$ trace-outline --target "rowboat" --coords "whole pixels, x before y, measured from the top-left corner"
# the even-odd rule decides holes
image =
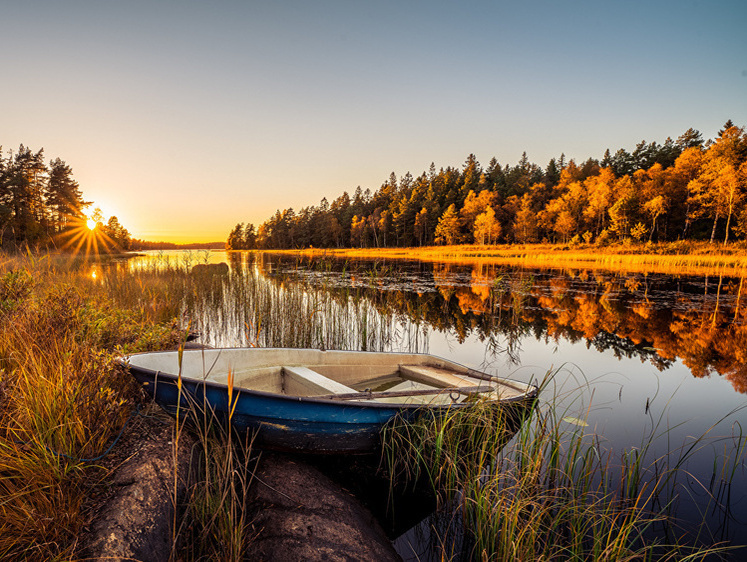
[[[162,408],[174,416],[180,407],[183,417],[204,415],[208,411],[237,430],[255,432],[255,445],[270,449],[311,453],[362,453],[374,451],[379,446],[381,429],[397,415],[412,418],[425,409],[435,412],[468,407],[478,400],[485,400],[515,416],[532,403],[537,393],[536,386],[498,378],[428,354],[327,351],[310,349],[250,348],[225,348],[139,353],[122,358],[122,362]]]

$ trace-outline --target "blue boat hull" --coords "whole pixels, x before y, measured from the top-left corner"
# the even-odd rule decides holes
[[[237,432],[253,432],[255,446],[282,451],[329,454],[350,453],[368,453],[376,451],[380,445],[382,428],[398,415],[406,419],[412,419],[426,408],[431,412],[469,406],[465,403],[446,406],[432,406],[392,404],[373,402],[364,403],[291,396],[253,390],[233,388],[230,407],[228,387],[223,384],[182,379],[182,391],[178,391],[178,376],[129,365],[130,371],[157,403],[170,414],[175,416],[178,408],[183,419],[214,418],[222,424],[230,424]],[[503,408],[510,417],[517,417],[533,402],[535,394],[521,399],[496,403],[496,407]]]
[[[236,404],[230,419],[231,426],[240,432],[253,431],[256,445],[274,450],[321,453],[368,452],[376,449],[380,442],[380,433],[383,426],[397,415],[413,416],[421,407],[359,405],[335,401],[306,399],[248,390],[234,391],[232,401]],[[229,422],[228,390],[225,386],[184,380],[181,395],[181,416],[199,416],[212,412],[220,423]],[[136,368],[130,368],[133,374],[155,401],[171,415],[176,415],[180,395],[175,377],[161,373],[144,372]]]

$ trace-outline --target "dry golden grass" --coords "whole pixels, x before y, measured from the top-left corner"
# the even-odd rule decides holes
[[[140,308],[124,309],[102,294],[96,294],[93,284],[85,272],[64,271],[51,267],[47,258],[0,256],[0,560],[67,560],[75,558],[81,530],[87,521],[85,506],[101,473],[98,461],[129,416],[135,387],[113,361],[125,349],[140,349],[171,344],[177,336],[170,325],[153,322]]]

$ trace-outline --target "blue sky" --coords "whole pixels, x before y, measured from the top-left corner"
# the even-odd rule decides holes
[[[360,187],[376,189],[390,174],[421,173],[434,161],[437,167],[460,166],[471,152],[485,165],[494,156],[502,163],[515,164],[523,151],[540,166],[563,151],[570,158],[601,157],[605,149],[632,148],[641,140],[662,142],[692,127],[711,138],[727,119],[747,126],[747,3],[742,1],[514,2],[118,2],[100,1],[2,2],[0,9],[0,45],[3,61],[0,77],[0,142],[6,150],[22,143],[70,163],[85,195],[121,221],[135,236],[153,240],[223,240],[236,222],[262,222],[278,208],[300,208]]]

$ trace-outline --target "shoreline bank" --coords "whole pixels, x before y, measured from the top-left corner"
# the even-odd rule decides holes
[[[414,260],[429,262],[473,264],[488,264],[540,268],[598,269],[630,272],[705,275],[715,274],[739,277],[747,274],[747,250],[742,243],[725,247],[712,244],[673,243],[657,245],[620,245],[601,247],[590,245],[575,246],[540,244],[482,246],[471,245],[457,246],[438,246],[407,248],[322,249],[262,250],[262,252],[309,257],[324,257],[366,259]]]

